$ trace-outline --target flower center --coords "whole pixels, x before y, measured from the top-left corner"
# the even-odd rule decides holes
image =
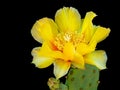
[[[65,44],[66,43],[70,42],[73,43],[73,44],[75,47],[80,43],[84,41],[84,36],[82,33],[81,35],[76,32],[72,33],[74,32],[68,32],[64,33],[59,33],[56,37],[53,43],[57,48],[58,50],[63,51],[63,48]]]

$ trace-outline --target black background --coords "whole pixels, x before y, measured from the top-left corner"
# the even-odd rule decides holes
[[[2,61],[5,63],[1,63],[3,73],[3,82],[2,82],[5,86],[2,88],[8,88],[12,90],[20,90],[18,89],[25,90],[23,89],[30,90],[28,89],[35,90],[49,90],[48,86],[47,85],[47,81],[49,77],[54,76],[53,73],[53,67],[52,65],[47,68],[43,69],[39,69],[34,66],[31,62],[32,61],[31,50],[35,47],[39,46],[40,44],[36,41],[35,41],[31,35],[30,31],[32,27],[36,20],[37,20],[44,17],[48,17],[54,19],[55,14],[58,9],[63,7],[64,6],[70,6],[74,7],[78,10],[81,15],[83,19],[86,13],[86,12],[91,11],[95,12],[98,16],[94,18],[93,23],[96,25],[100,25],[105,27],[109,27],[111,30],[111,32],[108,38],[98,44],[97,49],[101,49],[105,50],[108,56],[107,67],[108,69],[104,70],[100,72],[100,81],[101,83],[99,85],[98,90],[117,90],[115,89],[117,85],[115,81],[114,81],[116,77],[117,73],[113,72],[117,69],[118,70],[120,69],[116,67],[117,65],[118,56],[117,58],[118,43],[119,39],[115,39],[119,36],[117,32],[118,30],[117,28],[119,27],[114,20],[116,20],[117,22],[116,16],[118,11],[117,10],[116,6],[115,1],[111,0],[40,0],[38,1],[31,1],[25,2],[23,1],[5,2],[2,8],[3,8],[3,13],[0,13],[6,18],[2,17],[1,16],[1,21],[3,18],[3,22],[2,23],[6,26],[3,26],[3,36],[1,32],[1,35],[4,40],[3,45],[5,42],[5,50],[3,50],[4,52],[2,53],[4,58]],[[2,46],[1,49],[4,49]]]

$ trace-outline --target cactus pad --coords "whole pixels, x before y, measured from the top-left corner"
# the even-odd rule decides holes
[[[66,85],[68,86],[68,90],[97,90],[97,89],[99,82],[99,69],[96,67],[92,65],[86,64],[85,69],[84,70],[73,68],[71,68],[67,76],[68,76],[66,80]]]

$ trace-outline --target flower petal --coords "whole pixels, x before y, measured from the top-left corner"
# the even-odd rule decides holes
[[[50,48],[50,43],[46,42],[45,41],[42,45],[42,47],[37,47],[32,50],[32,55],[35,56],[47,57],[52,58],[59,58],[63,59],[63,54],[59,51],[55,51]]]
[[[39,54],[41,47],[37,47],[33,48],[31,53],[33,57],[34,56],[39,56]]]
[[[97,50],[85,56],[85,63],[91,64],[94,65],[100,69],[100,70],[105,69],[106,69],[107,56],[105,52],[106,51],[101,50]]]
[[[57,80],[58,79],[62,77],[62,76],[66,75],[70,67],[71,63],[72,62],[67,62],[63,60],[56,60],[54,63],[54,74]]]
[[[100,26],[98,26],[91,40],[92,41],[94,41],[94,39],[97,43],[105,39],[109,34],[110,33],[110,29],[109,28],[105,28]]]
[[[83,56],[77,53],[74,55],[74,59],[72,61],[72,65],[78,68],[82,69],[86,68],[84,66],[84,61]]]
[[[74,56],[75,50],[75,48],[72,43],[68,42],[69,43],[65,43],[65,45],[63,49],[64,59],[67,60],[72,60]]]
[[[36,67],[41,68],[45,68],[52,64],[54,60],[53,58],[43,56],[40,54],[41,50],[41,47],[37,47],[33,49],[31,53],[33,57],[33,59],[32,63],[35,64]]]
[[[94,32],[94,27],[92,23],[93,18],[97,15],[95,13],[91,11],[92,12],[87,12],[84,20],[83,21],[82,27],[81,34],[83,34],[85,42],[89,42]]]
[[[36,67],[41,68],[45,68],[49,66],[53,63],[54,59],[52,58],[44,57],[38,56],[34,56],[33,59],[32,63],[35,64]]]
[[[55,21],[59,27],[61,29],[59,30],[64,32],[69,31],[74,31],[79,29],[80,27],[81,21],[81,17],[78,11],[76,11],[78,10],[72,7],[68,8],[70,7],[63,7],[63,8],[58,10],[56,13],[55,17]]]
[[[37,21],[36,22],[33,26],[31,30],[31,33],[35,40],[41,43],[46,40],[52,40],[55,35],[56,35],[58,31],[57,30],[57,26],[52,19],[47,18],[43,18]]]
[[[96,44],[98,43],[94,42],[91,42],[91,43],[87,45],[88,44],[82,43],[81,43],[76,47],[76,51],[82,55],[84,55],[90,53],[95,50]]]

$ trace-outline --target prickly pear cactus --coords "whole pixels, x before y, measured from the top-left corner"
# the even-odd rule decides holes
[[[68,75],[66,76],[68,76],[66,80],[66,83],[64,83],[68,86],[68,90],[97,90],[97,89],[99,82],[99,69],[97,67],[90,65],[86,64],[86,66],[85,70],[75,69],[77,68],[71,68]]]
[[[56,78],[50,78],[48,81],[48,85],[50,89],[51,90],[97,90],[97,89],[99,82],[99,69],[96,67],[92,65],[87,64],[86,63],[85,68],[84,70],[75,68],[71,68],[67,76],[65,84],[61,83],[60,81],[55,79]]]

